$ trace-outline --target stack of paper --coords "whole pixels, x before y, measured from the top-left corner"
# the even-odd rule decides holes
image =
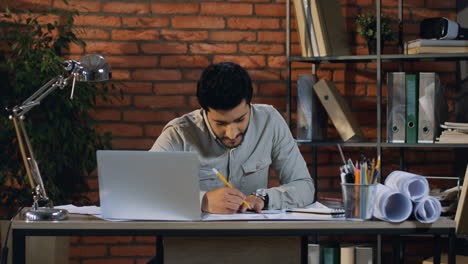
[[[468,143],[468,123],[445,122],[441,127],[443,130],[439,138],[437,138],[437,142],[435,143],[460,144],[464,144]]]

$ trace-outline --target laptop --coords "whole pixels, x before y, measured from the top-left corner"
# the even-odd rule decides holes
[[[97,154],[99,190],[102,216],[109,219],[134,220],[166,220],[187,221],[200,220],[201,214],[199,195],[199,165],[198,154],[191,152],[159,152],[112,150],[98,150]]]

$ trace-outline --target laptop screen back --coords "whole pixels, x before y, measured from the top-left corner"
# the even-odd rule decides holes
[[[136,220],[200,220],[199,183],[198,179],[199,169],[199,161],[196,153],[184,152],[159,152],[111,150],[97,150],[99,189],[102,214],[104,218]]]

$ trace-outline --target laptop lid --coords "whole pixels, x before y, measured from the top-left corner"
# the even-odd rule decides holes
[[[196,153],[188,152],[159,152],[112,150],[98,150],[97,153],[99,189],[102,217],[112,219],[145,220],[200,220],[201,212],[199,198],[199,161]]]

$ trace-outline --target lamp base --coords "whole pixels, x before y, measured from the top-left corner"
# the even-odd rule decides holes
[[[30,209],[24,210],[22,214],[24,218],[28,221],[59,221],[64,220],[68,218],[68,211],[64,209],[58,209],[47,207],[39,207],[36,209]]]

